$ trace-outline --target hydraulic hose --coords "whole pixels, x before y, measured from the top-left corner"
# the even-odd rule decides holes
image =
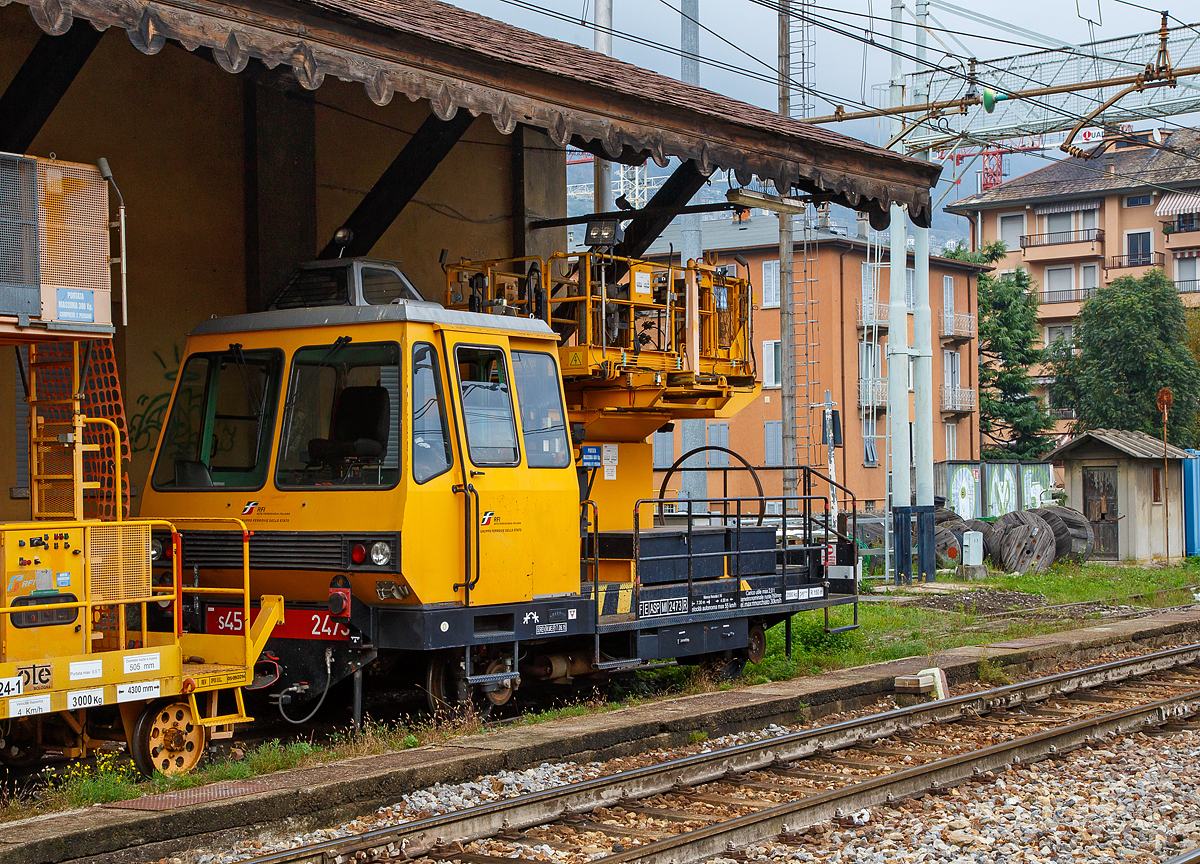
[[[326,659],[327,675],[325,687],[316,705],[310,713],[302,719],[296,720],[288,717],[284,709],[284,704],[281,697],[278,705],[279,711],[284,720],[293,725],[303,725],[312,719],[320,709],[327,694],[331,686],[332,650],[327,648],[325,658]]]

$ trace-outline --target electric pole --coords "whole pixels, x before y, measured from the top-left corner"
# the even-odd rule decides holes
[[[608,212],[614,209],[612,189],[612,163],[595,155],[594,160],[594,212]],[[612,56],[612,20],[613,0],[595,0],[594,23],[594,50],[608,56]]]

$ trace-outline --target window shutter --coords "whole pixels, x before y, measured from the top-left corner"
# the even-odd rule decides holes
[[[729,448],[729,423],[709,423],[708,428],[708,445]],[[729,454],[718,451],[709,451],[709,466],[720,468],[729,466]]]
[[[952,276],[943,276],[943,311],[948,324],[952,324],[955,312],[954,281]]]
[[[763,360],[762,373],[762,380],[763,386],[778,386],[778,382],[777,371],[775,361],[775,347],[778,342],[772,341],[764,341],[762,344],[763,348],[762,355]]]
[[[674,461],[674,432],[655,432],[653,440],[653,450],[654,468],[665,470],[670,468]]]
[[[915,271],[910,268],[906,268],[905,275],[905,303],[907,311],[911,313],[915,311]]]
[[[779,466],[783,464],[783,452],[782,421],[766,421],[764,425],[765,443],[765,464],[769,466]]]
[[[873,412],[864,415],[862,423],[862,430],[864,449],[864,462],[868,464],[877,464],[879,460],[877,451],[875,438],[876,432],[876,418]]]
[[[778,306],[780,302],[780,262],[776,260],[763,262],[762,293],[762,306]]]
[[[957,443],[956,438],[957,424],[952,422],[945,424],[945,440],[946,460],[952,461],[957,459]]]
[[[874,269],[870,264],[865,263],[861,264],[861,293],[864,317],[864,321],[874,320],[873,310],[875,299]]]

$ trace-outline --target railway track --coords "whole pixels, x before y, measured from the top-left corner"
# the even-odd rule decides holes
[[[537,849],[561,860],[600,860],[604,864],[688,862],[729,855],[731,850],[766,839],[799,843],[800,831],[831,820],[847,821],[861,809],[949,787],[1008,766],[1045,759],[1108,736],[1182,722],[1200,711],[1200,643],[855,719],[592,779],[541,792],[255,858],[254,864],[336,864],[422,857],[465,864],[499,864]]]

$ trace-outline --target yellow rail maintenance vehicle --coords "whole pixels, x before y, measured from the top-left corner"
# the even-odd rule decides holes
[[[123,412],[112,347],[111,267],[119,263],[124,288],[124,204],[111,224],[107,188],[116,186],[104,160],[93,166],[0,153],[0,345],[15,347],[28,407],[30,521],[0,524],[0,760],[26,766],[48,753],[82,757],[111,741],[124,742],[137,766],[146,773],[184,774],[200,761],[211,738],[231,736],[233,724],[248,721],[240,688],[251,683],[258,654],[284,611],[281,597],[261,597],[251,628],[237,637],[183,631],[182,610],[185,598],[218,590],[184,585],[178,567],[152,572],[152,531],[162,530],[168,544],[179,544],[177,525],[165,519],[128,519],[121,463],[127,456]],[[240,578],[221,597],[250,614],[248,558]],[[250,532],[237,519],[221,518],[221,527],[235,527],[245,548]],[[220,692],[231,692],[232,713],[218,713]],[[119,256],[110,256],[112,228],[119,228]]]
[[[288,615],[264,648],[254,686],[292,723],[312,718],[335,683],[353,676],[355,716],[360,717],[364,668],[390,690],[415,684],[433,707],[471,702],[484,708],[508,702],[522,682],[564,682],[671,658],[732,666],[763,657],[766,628],[800,611],[856,602],[858,589],[849,532],[828,516],[828,494],[814,494],[814,475],[768,519],[766,495],[700,500],[666,526],[654,495],[651,435],[677,419],[731,416],[759,393],[750,327],[753,298],[750,283],[702,261],[662,265],[613,255],[616,221],[589,227],[592,250],[574,255],[447,264],[443,303],[426,300],[395,263],[364,258],[324,260],[302,265],[263,312],[203,321],[191,332],[143,501],[143,513],[242,519],[249,528],[250,593],[284,596]],[[181,548],[159,533],[157,565],[206,590],[236,588],[241,534],[216,526],[183,526]],[[222,598],[197,594],[183,604],[184,625],[191,631],[237,635],[248,617]]]

